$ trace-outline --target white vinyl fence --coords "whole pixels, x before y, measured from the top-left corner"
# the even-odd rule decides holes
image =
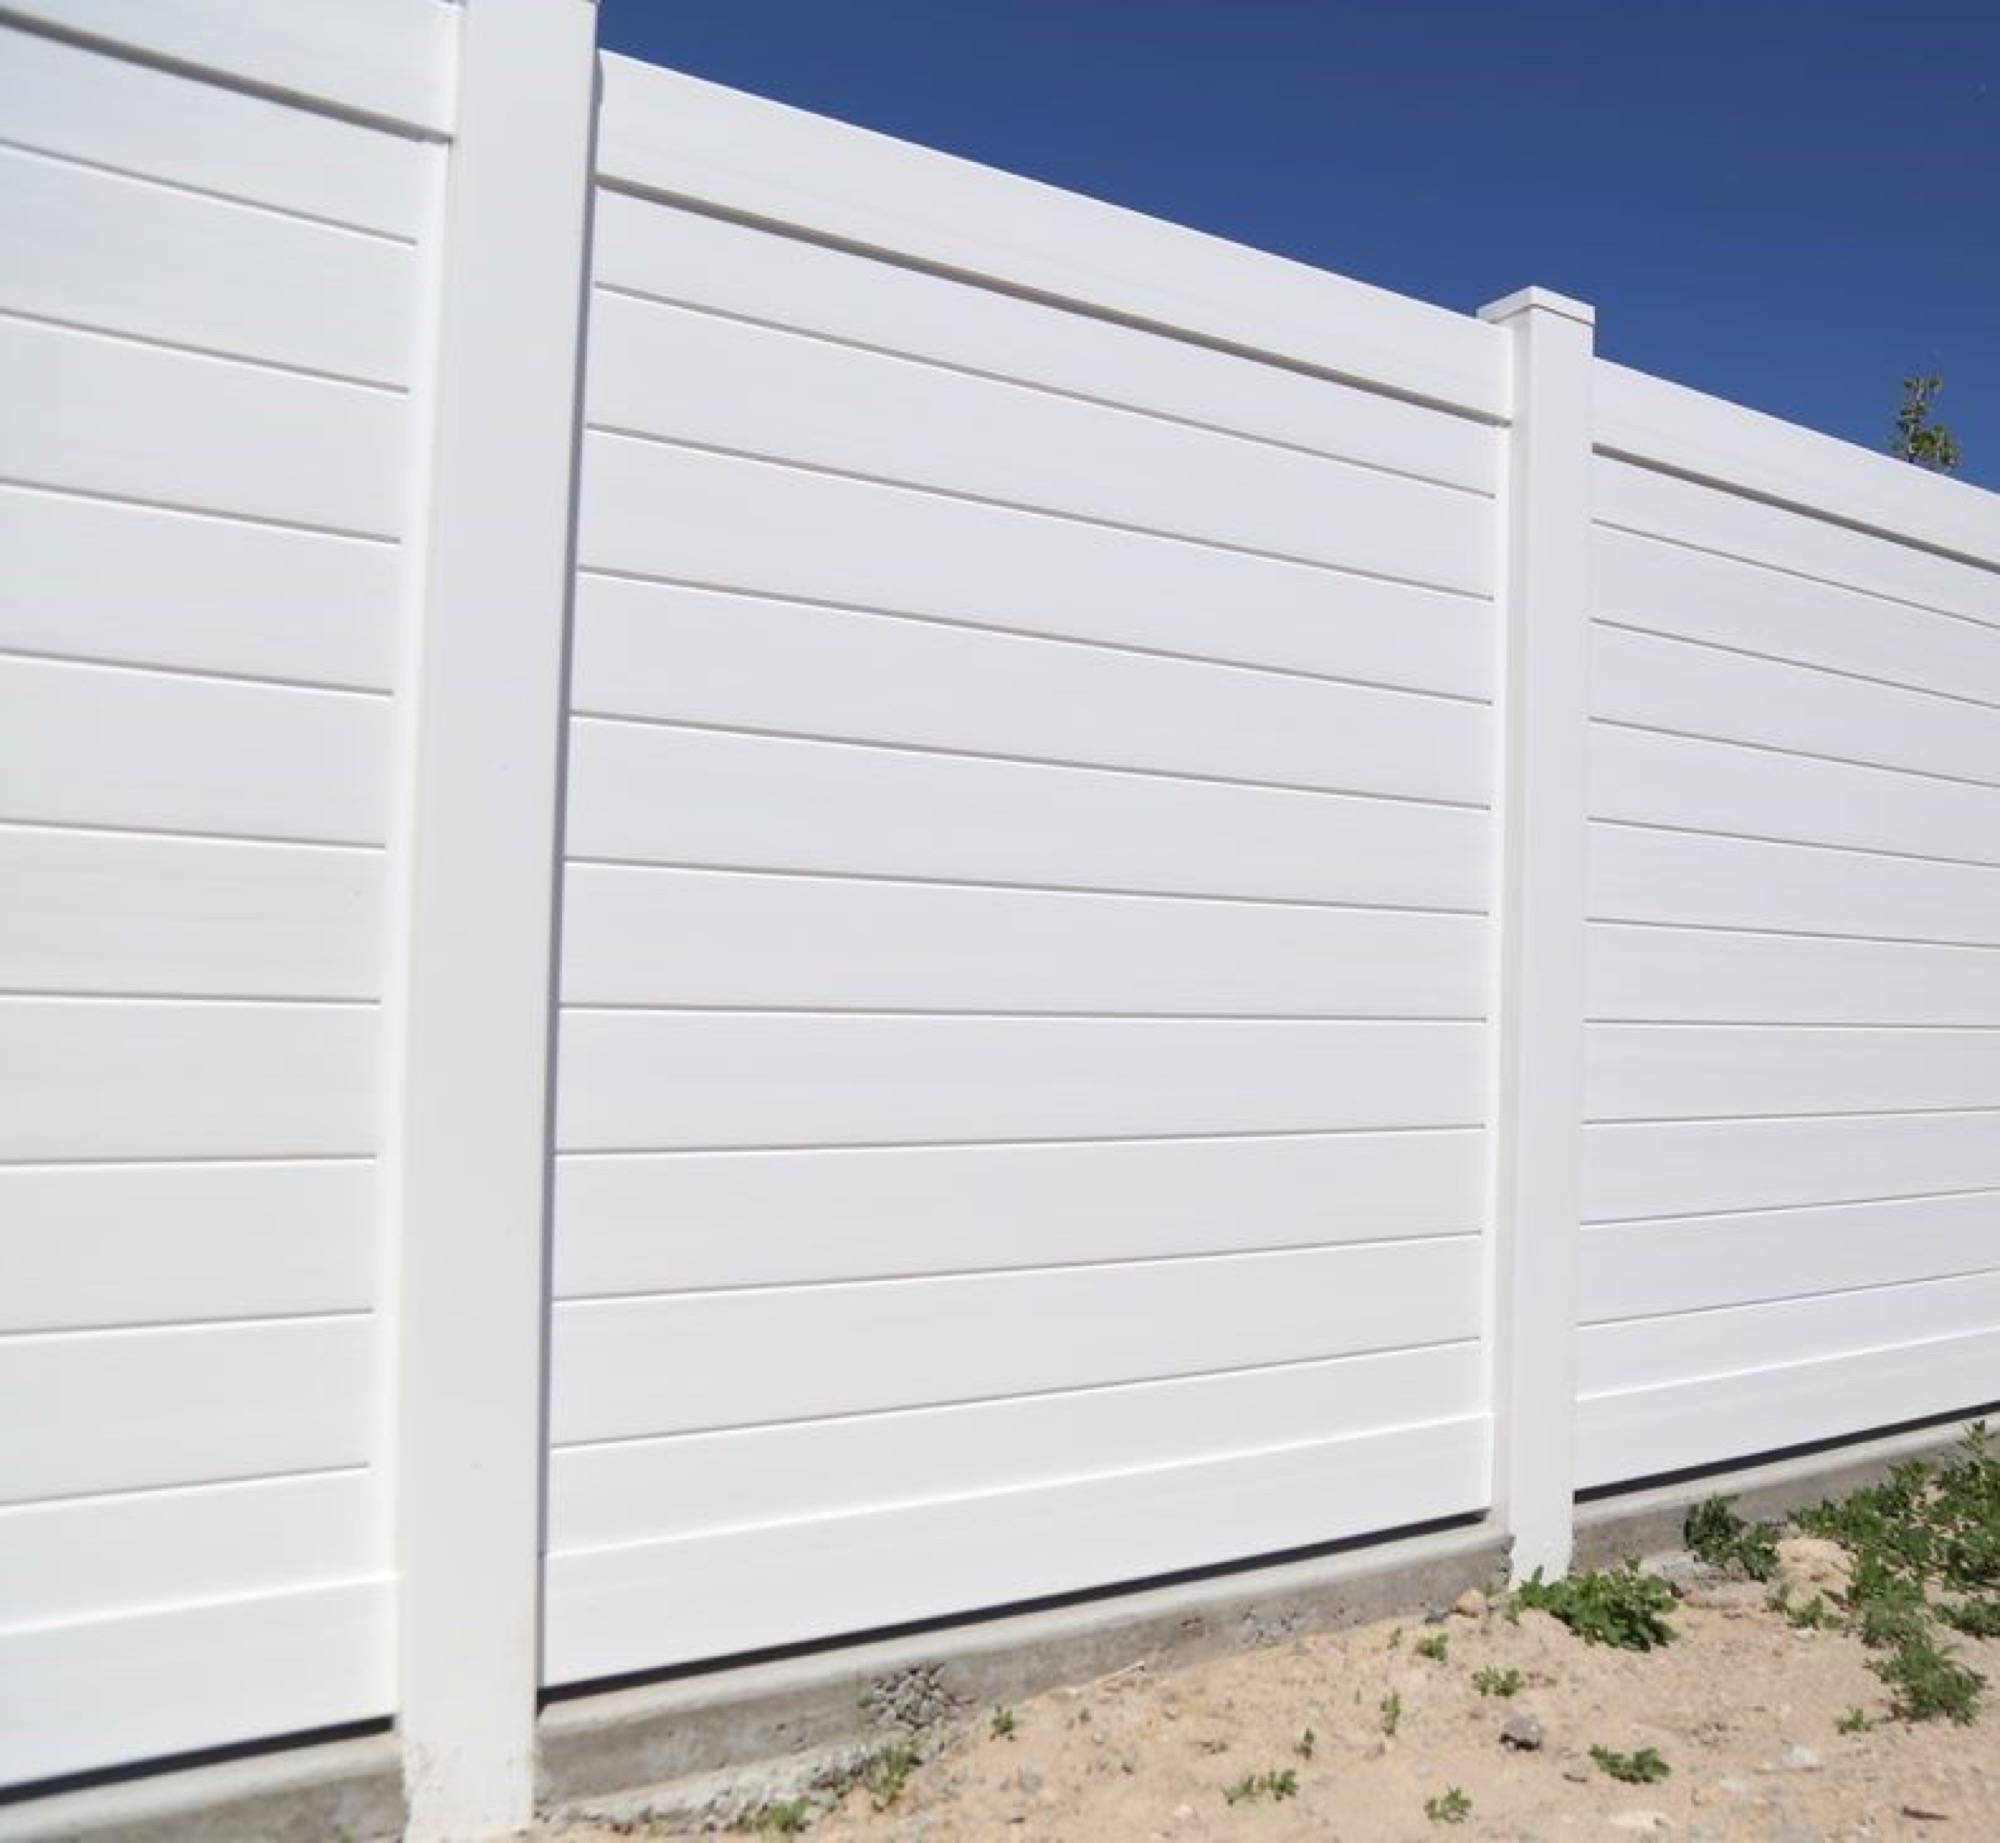
[[[1979,1407],[2000,1397],[2000,500],[1593,358],[1590,310],[1533,289],[1472,319],[608,55],[584,0],[12,0],[0,41],[0,1539],[0,1783],[20,1785],[394,1716],[403,1731],[416,1836],[472,1836],[520,1821],[531,1799],[536,1693],[1458,1518],[1491,1517],[1527,1566],[1565,1563],[1573,1494]]]

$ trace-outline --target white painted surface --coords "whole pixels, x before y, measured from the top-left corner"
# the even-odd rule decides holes
[[[1588,356],[1577,307],[1532,289],[1480,322],[592,50],[585,0],[22,0],[0,34],[0,1259],[0,1784],[397,1714],[421,1837],[489,1834],[529,1812],[535,1690],[1490,1511],[1531,1561],[1562,1564],[1569,1491],[1983,1405],[2000,1382],[2000,501]]]
[[[11,1784],[391,1714],[394,1649],[386,1524],[378,1154],[383,1097],[384,845],[389,836],[418,303],[440,146],[341,115],[431,120],[447,89],[455,10],[418,0],[256,7],[228,0],[18,6],[0,36],[0,475],[0,1190],[0,1783]]]
[[[1341,382],[1102,317],[1102,239],[1153,231],[1012,182],[1008,243],[926,275],[953,231],[920,215],[951,164],[747,102],[730,146],[708,141],[742,100],[608,63],[600,162],[607,177],[742,207],[753,194],[802,230],[873,225],[880,258],[719,223],[624,190],[602,194],[589,352],[563,928],[547,1676],[553,1683],[1103,1583],[1484,1504],[1487,1399],[1478,1383],[1490,958],[1493,608],[1499,442],[1482,422],[1379,393],[1487,362],[1498,336],[1464,321],[1443,341],[1329,291],[1316,338],[1347,343]],[[1201,325],[1188,285],[1233,302],[1231,346],[1255,353],[1277,327],[1234,290],[1289,286],[1194,239],[1160,238],[1182,331]],[[756,193],[774,147],[825,133],[815,192]],[[1273,1388],[1273,1417],[1174,1422],[1143,1403],[1254,1401]],[[596,1456],[610,1441],[639,1468],[610,1534]],[[766,1465],[824,1484],[774,1496],[750,1481]],[[1409,1402],[1348,1386],[1360,1374],[1413,1377]],[[1038,260],[1060,261],[1042,301],[1020,299]],[[1029,1446],[1058,1415],[1093,1431]],[[1420,1393],[1434,1359],[1456,1380],[1434,1401]],[[741,1455],[704,1487],[700,1452]]]
[[[434,311],[433,423],[421,460],[423,533],[399,828],[404,860],[394,925],[393,1232],[398,1261],[395,1545],[398,1574],[398,1709],[410,1843],[441,1843],[523,1830],[534,1814],[544,1436],[549,1097],[564,673],[572,574],[579,371],[594,91],[595,7],[587,0],[478,0],[466,11]]]
[[[1496,949],[1491,962],[1496,1012],[1491,1050],[1494,1218],[1486,1278],[1496,1444],[1493,1491],[1497,1509],[1514,1538],[1509,1565],[1516,1578],[1565,1572],[1570,1558],[1574,1460],[1572,1449],[1583,1066],[1579,1018],[1585,879],[1582,792],[1588,702],[1587,631],[1593,309],[1532,287],[1481,310],[1511,340],[1514,413],[1504,507],[1507,561],[1499,644],[1503,718],[1498,753],[1500,865]]]
[[[1986,1403],[2000,1383],[2000,724],[2000,534],[1991,498],[1637,375],[1604,366],[1596,483],[1591,787],[1587,1127],[1579,1479],[1602,1485]]]

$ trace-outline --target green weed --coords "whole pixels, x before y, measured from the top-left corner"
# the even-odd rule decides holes
[[[794,1835],[803,1833],[809,1826],[812,1807],[804,1798],[762,1805],[743,1821],[741,1828],[752,1834],[767,1835]]]
[[[1615,1569],[1574,1573],[1554,1582],[1544,1582],[1540,1568],[1514,1595],[1520,1606],[1547,1612],[1585,1641],[1645,1652],[1671,1642],[1676,1634],[1666,1615],[1674,1605],[1673,1592],[1663,1580],[1641,1573],[1633,1560]]]
[[[918,1750],[908,1742],[896,1741],[875,1749],[862,1763],[858,1777],[878,1811],[888,1809],[899,1800],[920,1760]]]
[[[1017,1732],[1018,1724],[1017,1718],[1011,1709],[1003,1707],[995,1710],[990,1719],[989,1730],[992,1737],[996,1739],[1012,1739]]]
[[[1298,1785],[1296,1772],[1292,1767],[1251,1774],[1224,1789],[1224,1799],[1230,1805],[1267,1798],[1280,1802],[1296,1796]]]
[[[1317,1745],[1317,1737],[1314,1730],[1309,1727],[1304,1729],[1294,1745],[1293,1751],[1302,1760],[1309,1761],[1313,1759]]]
[[[1524,1686],[1525,1678],[1519,1669],[1510,1667],[1505,1670],[1486,1665],[1475,1672],[1472,1678],[1473,1687],[1484,1697],[1511,1698]]]
[[[1648,1747],[1629,1753],[1623,1753],[1600,1746],[1591,1746],[1590,1756],[1594,1763],[1611,1778],[1625,1784],[1648,1784],[1662,1781],[1670,1775],[1671,1769],[1655,1749]]]
[[[1418,1641],[1414,1647],[1415,1654],[1430,1661],[1442,1663],[1446,1661],[1448,1650],[1448,1637],[1442,1632],[1435,1632]]]
[[[1387,1737],[1394,1737],[1400,1725],[1403,1711],[1402,1700],[1398,1692],[1392,1691],[1381,1699],[1379,1706],[1379,1719],[1382,1732]]]
[[[1748,1523],[1736,1513],[1731,1500],[1714,1495],[1697,1504],[1686,1516],[1683,1533],[1686,1546],[1696,1556],[1713,1567],[1761,1582],[1771,1580],[1778,1567],[1777,1544],[1782,1526],[1773,1522]]]
[[[1461,1788],[1452,1785],[1443,1794],[1426,1799],[1423,1809],[1426,1817],[1430,1822],[1454,1825],[1463,1823],[1472,1811],[1472,1801]]]

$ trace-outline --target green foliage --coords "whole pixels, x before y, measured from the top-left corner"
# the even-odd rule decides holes
[[[1379,1706],[1379,1715],[1381,1730],[1386,1737],[1394,1737],[1398,1730],[1403,1712],[1402,1700],[1398,1692],[1392,1691],[1381,1699]]]
[[[1292,1767],[1251,1774],[1224,1789],[1224,1799],[1230,1805],[1267,1798],[1280,1803],[1297,1795],[1298,1784],[1296,1772]]]
[[[1315,1731],[1311,1727],[1305,1728],[1294,1745],[1294,1753],[1303,1760],[1310,1761],[1316,1752],[1317,1738]]]
[[[1896,1468],[1884,1482],[1800,1514],[1800,1527],[1843,1544],[1853,1556],[1852,1577],[1845,1601],[1851,1627],[1869,1648],[1889,1654],[1870,1663],[1894,1692],[1894,1713],[1909,1722],[1942,1718],[1964,1723],[1974,1719],[1985,1680],[1979,1672],[1953,1658],[1937,1639],[1938,1620],[1976,1637],[2000,1631],[2000,1457],[1991,1452],[1983,1424],[1972,1427],[1958,1453],[1940,1466],[1918,1460]],[[1931,1593],[1939,1588],[1967,1597],[1933,1606]]]
[[[1975,1720],[1984,1677],[1948,1656],[1928,1634],[1904,1640],[1885,1657],[1871,1660],[1870,1667],[1895,1692],[1894,1711],[1902,1719],[1913,1722],[1944,1718],[1965,1726]]]
[[[898,1801],[920,1760],[918,1750],[907,1741],[890,1742],[873,1751],[862,1763],[859,1774],[860,1782],[869,1793],[877,1811],[888,1809]]]
[[[1448,1638],[1442,1631],[1431,1634],[1418,1641],[1414,1648],[1415,1654],[1430,1661],[1442,1663],[1446,1661],[1448,1650]]]
[[[1684,1540],[1689,1551],[1711,1566],[1761,1582],[1771,1579],[1778,1566],[1777,1545],[1781,1526],[1772,1522],[1747,1523],[1737,1514],[1730,1499],[1712,1495],[1691,1508],[1684,1523]]]
[[[794,1835],[803,1833],[808,1827],[811,1815],[811,1806],[805,1799],[796,1799],[763,1805],[748,1816],[740,1827],[752,1834],[765,1835]]]
[[[2000,1597],[1941,1604],[1937,1609],[1937,1616],[1946,1624],[1968,1636],[1983,1638],[2000,1638]]]
[[[996,1739],[1012,1739],[1018,1730],[1017,1718],[1011,1709],[1003,1707],[995,1710],[991,1717],[989,1726],[991,1736]]]
[[[1629,1753],[1623,1753],[1601,1746],[1591,1746],[1590,1756],[1597,1766],[1611,1778],[1625,1784],[1648,1784],[1662,1781],[1670,1775],[1671,1769],[1655,1749],[1648,1747]]]
[[[1850,1708],[1839,1717],[1836,1726],[1838,1732],[1842,1734],[1864,1733],[1870,1731],[1874,1724],[1865,1711],[1857,1705]]]
[[[1473,1686],[1482,1696],[1504,1698],[1512,1697],[1524,1686],[1525,1678],[1519,1669],[1510,1667],[1505,1669],[1486,1666],[1476,1671],[1472,1678]]]
[[[1452,1785],[1442,1794],[1425,1800],[1424,1814],[1431,1822],[1454,1825],[1463,1823],[1472,1811],[1472,1801],[1461,1788]]]
[[[1927,470],[1948,474],[1956,472],[1960,463],[1960,451],[1956,440],[1945,426],[1935,420],[1932,406],[1944,383],[1938,375],[1924,375],[1905,378],[1902,401],[1896,415],[1889,450],[1890,454]]]
[[[1587,1642],[1645,1652],[1671,1642],[1677,1634],[1665,1616],[1674,1606],[1673,1592],[1663,1580],[1640,1573],[1636,1562],[1628,1561],[1618,1568],[1572,1574],[1554,1582],[1544,1582],[1540,1568],[1518,1589],[1515,1598],[1520,1606],[1547,1612]]]

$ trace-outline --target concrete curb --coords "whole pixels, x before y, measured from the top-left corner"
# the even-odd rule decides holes
[[[1406,1611],[1443,1609],[1467,1587],[1488,1585],[1504,1570],[1507,1540],[1483,1525],[1191,1582],[1137,1591],[925,1634],[559,1702],[545,1711],[541,1731],[541,1794],[551,1808],[921,1728],[977,1708],[1017,1700],[1058,1685],[1089,1681],[1142,1661],[1174,1665]]]

